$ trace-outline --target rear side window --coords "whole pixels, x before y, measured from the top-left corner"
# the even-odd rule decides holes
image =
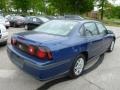
[[[98,35],[98,31],[96,26],[95,23],[86,23],[84,24],[85,30],[86,34],[85,32],[86,36],[89,36]]]
[[[33,18],[33,22],[42,23],[42,21],[38,18]]]
[[[37,18],[36,21],[40,23],[42,23],[42,21],[41,20]]]
[[[50,21],[49,20],[49,19],[42,17],[38,17],[44,22]]]
[[[37,18],[33,18],[33,22],[37,22]]]
[[[100,34],[105,35],[106,33],[106,29],[104,25],[100,23],[96,23],[97,26]]]

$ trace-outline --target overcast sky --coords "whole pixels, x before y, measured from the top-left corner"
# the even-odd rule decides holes
[[[107,0],[110,2],[116,5],[120,5],[120,0]]]

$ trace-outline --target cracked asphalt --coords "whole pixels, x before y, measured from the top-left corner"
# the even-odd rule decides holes
[[[108,29],[113,31],[116,34],[117,38],[114,50],[112,53],[106,53],[102,62],[95,68],[87,73],[86,73],[80,77],[79,78],[70,80],[71,79],[58,79],[53,81],[47,82],[49,81],[41,81],[37,80],[33,77],[26,73],[22,71],[13,64],[12,64],[7,55],[6,48],[6,46],[1,46],[0,49],[0,90],[47,90],[45,89],[52,90],[120,90],[120,52],[120,27],[117,27],[107,26]],[[22,28],[11,28],[9,29],[8,30],[9,34],[9,38],[8,43],[10,43],[10,38],[13,33],[23,32],[25,30]]]

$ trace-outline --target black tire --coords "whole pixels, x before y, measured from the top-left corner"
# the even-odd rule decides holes
[[[6,26],[6,29],[9,29],[9,26]]]
[[[108,52],[112,52],[114,50],[115,40],[113,39],[110,46],[107,51]]]
[[[81,75],[82,75],[86,62],[86,58],[85,55],[81,54],[77,57],[76,58],[73,62],[70,72],[70,75],[68,75],[72,78],[76,78],[80,76]],[[75,67],[77,63],[77,62],[81,57],[84,61],[84,64],[81,72],[79,73],[81,74],[76,75],[75,72]]]
[[[0,43],[0,46],[4,46],[7,45],[7,41],[3,41],[5,42]]]

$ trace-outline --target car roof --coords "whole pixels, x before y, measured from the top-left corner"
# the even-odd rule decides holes
[[[68,20],[64,19],[56,19],[54,20],[50,20],[53,21],[59,21],[68,22],[66,21],[70,22],[68,21],[75,22],[81,22],[78,20],[72,20],[66,19]]]
[[[86,19],[78,21],[82,23],[93,22],[101,22],[99,21],[93,20],[89,20]]]
[[[64,15],[64,18],[69,19],[76,19],[80,20],[84,19],[84,18],[78,15]]]
[[[78,20],[74,19],[76,20],[66,19],[55,19],[57,20],[68,21],[72,21],[76,22],[81,23],[94,22],[98,22],[100,21],[93,20],[81,19],[83,20]]]
[[[49,20],[47,17],[43,16],[26,16],[32,18],[37,18],[43,21],[44,22],[50,21]]]

